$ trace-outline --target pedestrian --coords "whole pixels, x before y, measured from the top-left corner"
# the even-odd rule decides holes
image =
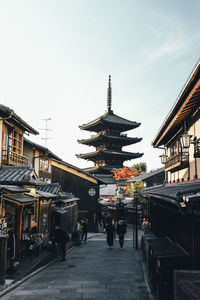
[[[114,235],[115,229],[112,223],[111,221],[111,223],[107,223],[105,226],[105,228],[107,235],[107,243],[110,249],[113,245]]]
[[[124,242],[124,236],[126,233],[126,223],[123,217],[119,220],[118,220],[117,224],[116,231],[119,237],[119,244],[121,249],[123,248]]]
[[[80,228],[82,227],[81,220],[78,220],[77,223],[76,237],[75,241],[76,239],[76,246],[80,246],[81,242],[82,229]]]
[[[81,242],[82,244],[84,239],[85,244],[87,242],[87,238],[88,228],[88,219],[87,218],[83,220],[82,223],[82,233],[81,238]]]
[[[103,231],[106,232],[105,225],[106,227],[106,222],[107,212],[105,212],[103,216]]]
[[[65,261],[65,256],[67,248],[67,243],[70,239],[69,236],[66,231],[62,229],[59,225],[56,225],[55,228],[55,234],[54,239],[55,237],[55,241],[60,247],[61,257],[61,261]]]
[[[142,224],[142,230],[144,231],[144,235],[145,234],[149,233],[150,229],[150,224],[146,218],[144,218]]]

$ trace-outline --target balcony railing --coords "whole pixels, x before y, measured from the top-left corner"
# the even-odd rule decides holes
[[[199,158],[200,156],[200,138],[198,139],[194,142],[194,158]]]
[[[28,165],[28,157],[26,157],[15,152],[13,152],[9,147],[7,150],[3,149],[2,154],[2,164],[5,165],[18,165],[16,166],[23,165]]]
[[[50,179],[51,177],[51,173],[47,171],[39,170],[39,178],[45,178]]]
[[[189,165],[189,153],[187,152],[182,152],[184,153],[180,153],[168,159],[165,165],[165,169],[166,171],[170,171],[174,172],[181,169],[187,168]]]

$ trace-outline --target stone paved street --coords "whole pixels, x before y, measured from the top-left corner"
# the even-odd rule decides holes
[[[88,243],[74,249],[67,255],[67,261],[63,262],[58,261],[43,270],[26,281],[18,287],[1,298],[4,299],[23,300],[34,299],[67,299],[71,300],[75,299],[118,300],[149,300],[148,287],[144,281],[143,270],[142,265],[141,250],[136,251],[132,245],[132,232],[129,228],[125,242],[124,249],[120,249],[116,238],[113,249],[108,248],[105,240],[106,236],[104,233],[93,234],[93,237],[89,238]]]

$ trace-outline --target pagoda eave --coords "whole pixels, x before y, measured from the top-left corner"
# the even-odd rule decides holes
[[[90,137],[92,138],[86,139],[78,140],[78,143],[90,146],[94,146],[94,147],[99,145],[102,141],[107,142],[116,142],[121,144],[121,146],[124,146],[138,143],[139,142],[143,139],[141,138],[128,137],[125,135],[118,135],[118,136],[103,134],[97,134],[97,135]]]
[[[136,128],[140,126],[141,124],[142,123],[137,123],[134,125],[124,125],[108,122],[102,122],[98,124],[96,124],[92,126],[83,125],[79,127],[82,130],[84,130],[92,132],[99,132],[109,128],[112,129],[114,128],[120,132],[125,132]]]
[[[112,112],[111,111],[106,113],[102,116],[86,124],[84,124],[78,127],[82,130],[85,130],[93,132],[99,132],[105,129],[109,129],[108,128],[112,129],[114,128],[122,132],[137,128],[138,127],[142,124],[137,122],[136,122],[125,119],[116,115]]]
[[[95,160],[102,159],[108,157],[114,157],[122,159],[123,161],[128,160],[134,159],[143,156],[143,153],[135,153],[120,151],[114,151],[104,150],[101,150],[97,151],[84,154],[80,154],[76,155],[78,159],[79,158],[86,159],[93,161],[97,161]]]
[[[112,170],[120,168],[121,167],[109,166],[111,167],[107,166],[92,166],[94,167],[84,168],[85,172],[86,171],[93,174],[111,174]]]

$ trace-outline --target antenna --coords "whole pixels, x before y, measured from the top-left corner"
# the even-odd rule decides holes
[[[47,124],[49,120],[50,122],[51,118],[47,118],[45,119],[41,119],[45,121],[45,128],[40,128],[40,130],[44,130],[45,132],[45,137],[41,138],[41,139],[45,140],[45,147],[47,147],[47,140],[51,138],[48,138],[48,132],[53,130],[49,128],[48,128]]]

